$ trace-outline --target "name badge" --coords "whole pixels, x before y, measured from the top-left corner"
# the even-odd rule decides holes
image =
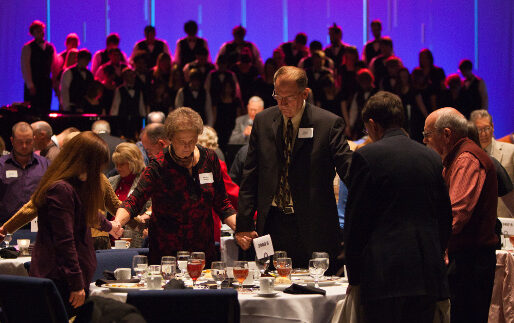
[[[18,175],[17,170],[7,170],[6,173],[6,178],[14,178],[18,177]]]
[[[298,138],[313,138],[313,128],[300,128],[299,127]]]
[[[214,182],[213,177],[212,171],[208,173],[203,173],[199,174],[200,185],[201,184],[207,184],[212,183]]]
[[[272,241],[270,236],[269,234],[264,236],[253,239],[254,248],[255,248],[257,258],[260,259],[271,256],[275,253],[274,252]]]

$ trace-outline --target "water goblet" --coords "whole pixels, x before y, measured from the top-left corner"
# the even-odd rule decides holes
[[[217,289],[221,289],[221,285],[223,281],[227,278],[226,268],[226,264],[223,262],[219,261],[215,261],[211,263],[211,274],[217,285]]]

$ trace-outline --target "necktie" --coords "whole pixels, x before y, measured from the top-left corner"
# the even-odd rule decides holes
[[[282,166],[280,177],[279,187],[278,191],[276,195],[275,201],[277,205],[280,209],[284,210],[285,207],[290,206],[291,196],[288,180],[288,175],[289,167],[291,159],[291,155],[293,146],[293,126],[290,117],[287,122],[287,126],[285,135],[284,140],[284,151],[283,149],[284,162]]]

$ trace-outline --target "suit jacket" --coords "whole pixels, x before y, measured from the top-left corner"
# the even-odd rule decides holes
[[[340,177],[345,180],[351,159],[351,152],[343,133],[345,126],[343,119],[325,110],[307,103],[300,124],[299,128],[313,128],[313,138],[296,138],[292,154],[288,180],[292,196],[294,209],[301,239],[308,253],[321,250],[328,252],[335,257],[340,243],[340,235],[337,209],[334,194],[333,185],[336,169]],[[239,196],[239,205],[237,217],[237,232],[254,231],[253,213],[257,210],[258,214],[256,228],[259,235],[264,233],[266,218],[278,188],[281,166],[283,162],[283,118],[278,106],[267,109],[256,115],[250,137],[247,157],[245,162]]]
[[[443,256],[451,231],[452,217],[452,209],[447,187],[442,176],[443,165],[440,156],[432,150],[408,138],[401,129],[387,130],[382,139],[357,150],[353,155],[349,178],[349,193],[345,215],[344,230],[346,262],[350,285],[360,285],[362,301],[396,297],[426,295],[441,298],[448,297],[448,287]]]
[[[249,114],[245,114],[236,118],[235,123],[235,125],[230,137],[228,144],[238,144],[243,145],[248,143],[249,139],[249,137],[245,137],[244,135],[244,131],[249,124],[250,126],[250,120],[251,120],[248,115]]]
[[[514,145],[512,144],[497,141],[493,138],[490,146],[486,148],[488,154],[497,159],[507,172],[510,178],[511,182],[514,182]],[[498,202],[497,213],[498,217],[511,217],[510,212],[502,200],[498,198]]]

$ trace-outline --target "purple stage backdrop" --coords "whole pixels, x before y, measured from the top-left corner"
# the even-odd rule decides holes
[[[174,53],[176,40],[183,36],[183,23],[192,18],[199,23],[201,37],[207,38],[213,59],[223,42],[231,39],[231,29],[239,23],[247,28],[247,39],[256,43],[264,59],[270,57],[273,49],[281,42],[292,39],[297,32],[307,32],[310,41],[318,40],[327,45],[328,40],[327,29],[334,21],[343,28],[343,41],[355,45],[361,53],[364,43],[370,35],[368,26],[371,19],[381,19],[384,27],[383,34],[391,36],[394,42],[394,51],[411,71],[417,64],[417,56],[420,49],[427,48],[432,49],[436,65],[443,67],[447,75],[456,72],[459,60],[467,57],[473,61],[476,73],[484,78],[488,88],[490,110],[494,117],[496,137],[502,136],[514,130],[514,116],[513,112],[514,92],[513,50],[514,46],[514,1],[496,0],[261,0],[194,0],[184,1],[162,0],[2,0],[0,4],[0,76],[0,106],[23,100],[23,83],[20,67],[21,46],[29,40],[28,27],[31,21],[38,19],[47,24],[47,37],[56,47],[59,52],[63,50],[66,35],[71,32],[77,33],[81,40],[81,46],[93,52],[104,47],[106,33],[117,32],[121,37],[121,49],[129,55],[135,42],[143,37],[143,27],[151,23],[157,27],[157,37],[165,39]],[[54,98],[53,104],[54,110],[58,101]]]

